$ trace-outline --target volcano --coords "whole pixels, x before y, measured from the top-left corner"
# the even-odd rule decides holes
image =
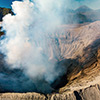
[[[99,79],[100,72],[99,74],[100,66],[99,62],[100,56],[100,31],[100,22],[98,21],[95,22],[87,25],[79,26],[77,24],[77,27],[67,25],[61,26],[60,25],[61,29],[60,28],[59,33],[58,37],[54,38],[53,37],[51,38],[55,46],[55,48],[50,45],[50,50],[51,56],[53,60],[57,61],[57,66],[58,68],[61,67],[66,69],[65,73],[55,80],[52,84],[51,87],[56,91],[53,91],[53,94],[45,94],[47,95],[36,93],[26,93],[22,94],[18,93],[1,93],[1,95],[0,97],[2,100],[6,98],[10,98],[10,100],[17,100],[19,97],[19,99],[24,98],[25,100],[28,98],[30,98],[30,100],[38,100],[36,99],[42,100],[46,100],[44,99],[50,100],[55,99],[60,100],[58,99],[65,100],[63,99],[82,100],[95,100],[99,100],[100,96],[99,91],[100,84]],[[10,78],[10,74],[16,74],[16,71],[11,71],[6,69],[2,63],[2,54],[1,56],[0,65],[3,67],[0,69],[0,73],[6,73],[6,76],[8,73]],[[0,87],[1,88],[0,91],[2,92],[6,92],[2,85],[1,80],[0,82],[1,86]],[[70,29],[68,28],[66,27],[70,27]],[[63,34],[60,33],[63,32]],[[93,94],[92,96],[90,95]],[[94,35],[95,33],[95,37]]]
[[[73,18],[77,22],[68,22],[64,21],[66,16],[61,15],[63,9],[65,9],[64,4],[60,1],[49,1],[45,2],[45,0],[39,0],[34,2],[32,1],[24,0],[24,2],[18,1],[13,2],[12,7],[14,14],[10,14],[4,15],[3,20],[1,23],[0,42],[0,90],[0,99],[2,100],[6,99],[15,100],[21,99],[26,100],[67,100],[65,99],[72,100],[99,100],[100,96],[100,83],[99,81],[100,73],[99,74],[100,69],[100,23],[99,19],[94,20],[90,20],[91,16],[87,18],[86,14],[93,12],[95,11],[85,6],[81,7],[75,11],[69,10],[72,15],[75,14]],[[68,18],[67,21],[71,21]],[[55,6],[56,2],[58,4]],[[62,9],[58,9],[61,7]],[[65,13],[64,11],[64,15],[66,15]]]
[[[90,12],[94,10],[90,8],[85,5],[84,5],[82,6],[81,6],[75,10],[75,11],[79,13],[79,12],[83,13],[86,12]]]

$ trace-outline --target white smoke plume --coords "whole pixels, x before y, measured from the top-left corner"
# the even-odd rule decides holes
[[[62,24],[62,16],[61,14],[62,10],[66,8],[66,4],[65,0],[30,0],[32,1],[26,0],[21,1],[23,2],[17,1],[13,2],[12,7],[13,13],[14,11],[14,15],[9,14],[4,17],[2,26],[6,33],[5,40],[4,38],[1,42],[1,48],[2,52],[5,56],[5,59],[10,68],[16,68],[24,70],[24,71],[32,80],[36,82],[35,84],[37,84],[37,80],[39,79],[41,84],[42,79],[50,84],[59,76],[60,72],[60,70],[58,71],[55,70],[55,62],[52,62],[48,53],[49,47],[47,40],[48,40],[50,35],[55,31],[58,26]],[[38,88],[42,86],[40,85],[38,85]],[[45,85],[43,87],[47,85],[45,83]]]

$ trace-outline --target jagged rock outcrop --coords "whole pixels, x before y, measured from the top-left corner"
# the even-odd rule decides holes
[[[67,93],[66,92],[62,94],[57,94],[49,95],[48,99],[49,98],[48,100],[100,100],[100,85],[98,84],[94,85],[92,85],[86,88],[81,89]]]
[[[46,100],[46,97],[43,95],[36,93],[21,93],[23,94],[17,93],[1,93],[0,96],[0,100]]]
[[[12,9],[6,8],[1,8],[0,6],[0,21],[2,21],[2,18],[9,13],[12,14],[14,13],[10,10]]]
[[[95,85],[92,85],[86,88],[80,89],[81,90],[72,91],[68,93],[65,93],[67,92],[60,94],[56,93],[49,95],[51,94],[45,95],[47,96],[36,93],[21,93],[23,94],[17,93],[1,93],[0,96],[0,100],[100,100],[100,85],[98,84]]]

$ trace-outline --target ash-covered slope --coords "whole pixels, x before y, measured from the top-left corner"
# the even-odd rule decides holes
[[[81,27],[80,28],[77,24],[76,26],[77,27],[75,27],[71,25],[70,26],[64,25],[56,32],[55,36],[52,35],[51,40],[55,46],[52,46],[51,44],[51,49],[50,49],[52,53],[51,53],[53,57],[51,58],[55,58],[56,55],[56,58],[61,60],[66,59],[72,59],[78,57],[76,56],[82,55],[83,51],[84,47],[85,48],[89,45],[94,41],[100,37],[100,22],[98,21],[95,22]],[[58,46],[57,47],[57,48],[54,47]]]
[[[100,74],[100,31],[100,22],[98,21],[84,26],[78,27],[80,26],[75,27],[64,25],[66,26],[61,26],[61,29],[58,30],[55,36],[52,33],[49,44],[50,49],[44,52],[49,52],[49,59],[54,60],[52,61],[57,61],[58,65],[57,67],[62,69],[65,68],[65,72],[63,76],[62,73],[57,80],[52,84],[52,88],[59,92],[50,94],[42,95],[34,93],[28,93],[24,94],[18,93],[20,94],[14,93],[1,93],[0,98],[0,100],[6,100],[4,99],[15,100],[67,100],[99,100],[100,98],[100,80],[99,82]],[[53,46],[51,45],[52,41],[54,45]],[[3,68],[1,71],[2,72]]]

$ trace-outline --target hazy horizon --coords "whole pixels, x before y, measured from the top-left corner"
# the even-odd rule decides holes
[[[74,10],[78,8],[83,5],[85,5],[90,8],[92,9],[96,9],[94,10],[99,9],[100,9],[99,3],[100,5],[100,0],[95,0],[97,1],[93,0],[72,0],[68,1],[66,0],[66,2],[67,8],[71,9],[75,9]],[[9,8],[11,8],[12,2],[15,1],[24,1],[22,0],[11,0],[7,1],[3,0],[0,0],[0,7]]]

